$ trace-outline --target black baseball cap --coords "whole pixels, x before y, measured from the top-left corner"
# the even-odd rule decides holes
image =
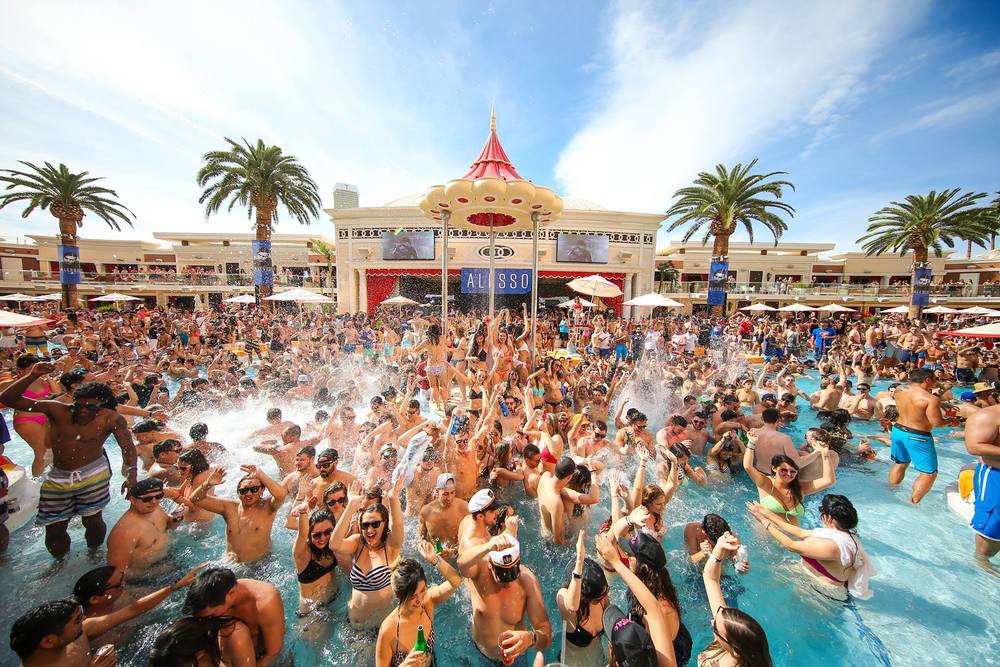
[[[138,481],[129,489],[129,497],[139,497],[154,491],[159,492],[163,490],[164,485],[163,481],[157,478],[145,478]]]
[[[658,540],[645,533],[640,532],[632,535],[629,539],[619,538],[619,544],[625,552],[655,569],[665,568],[667,563],[664,551]]]
[[[616,661],[619,667],[657,667],[656,651],[648,631],[641,624],[634,622],[615,605],[608,605],[603,615],[603,625]]]

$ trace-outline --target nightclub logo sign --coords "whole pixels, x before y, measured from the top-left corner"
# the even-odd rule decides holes
[[[511,247],[504,245],[494,245],[494,257],[497,259],[506,259],[514,256],[515,250]],[[490,254],[490,247],[487,245],[482,247],[478,251],[479,255],[485,258],[489,258]]]

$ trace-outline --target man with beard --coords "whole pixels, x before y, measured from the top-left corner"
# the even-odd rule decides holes
[[[464,500],[456,497],[456,483],[454,474],[444,472],[437,477],[434,500],[424,506],[420,511],[419,531],[422,537],[431,542],[438,540],[445,546],[445,551],[442,555],[446,558],[451,558],[456,552],[458,542],[460,525],[468,513],[469,504]]]
[[[103,383],[88,383],[74,390],[72,405],[48,400],[38,401],[21,396],[32,382],[54,370],[52,364],[40,362],[33,365],[28,373],[8,386],[0,395],[0,402],[17,410],[47,415],[50,423],[49,444],[53,453],[53,464],[47,473],[41,487],[36,525],[46,526],[45,546],[53,556],[60,557],[69,552],[70,540],[67,530],[70,519],[78,513],[82,518],[88,546],[95,548],[103,543],[107,531],[101,513],[110,501],[109,489],[112,473],[103,444],[112,433],[122,451],[124,481],[122,493],[136,483],[136,451],[125,418],[114,411],[116,403],[112,390]]]
[[[326,489],[335,482],[342,482],[346,487],[357,478],[350,473],[338,470],[339,454],[337,450],[328,448],[319,453],[316,463],[316,467],[319,476],[311,480],[311,493],[320,503],[323,499]]]
[[[129,491],[130,509],[123,514],[108,536],[108,563],[127,575],[133,575],[129,570],[134,570],[137,575],[143,574],[148,566],[160,560],[165,556],[170,544],[168,530],[175,528],[179,521],[165,513],[159,505],[165,494],[163,481],[156,478],[147,478],[137,482]]]
[[[286,495],[285,488],[254,465],[241,465],[240,469],[246,474],[237,485],[238,502],[207,495],[208,489],[223,483],[226,471],[220,467],[214,468],[207,480],[191,495],[191,501],[202,508],[222,516],[226,523],[226,552],[239,562],[248,562],[260,559],[271,550],[271,531],[276,514]],[[264,488],[271,494],[271,499],[265,499],[263,493]]]
[[[293,507],[303,502],[307,502],[311,487],[311,483],[314,478],[318,477],[319,473],[314,463],[315,455],[315,448],[311,446],[305,446],[299,450],[294,459],[294,470],[286,475],[281,482],[286,491],[286,495],[294,498]],[[297,519],[294,512],[290,512],[284,527],[297,530]]]
[[[70,597],[45,603],[34,608],[22,616],[13,624],[10,634],[11,649],[17,654],[24,667],[46,666],[71,667],[111,667],[117,663],[117,655],[113,645],[102,646],[91,654],[91,635],[85,631],[83,608],[76,599]]]
[[[293,424],[282,431],[281,436],[281,444],[268,443],[253,446],[254,451],[267,454],[273,457],[278,467],[279,475],[287,475],[292,472],[295,466],[294,459],[302,447],[314,445],[320,441],[321,437],[316,437],[305,440],[301,440],[302,429],[297,425]]]

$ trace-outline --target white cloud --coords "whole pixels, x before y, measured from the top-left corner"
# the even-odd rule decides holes
[[[1000,108],[1000,86],[992,89],[958,98],[949,98],[940,100],[927,106],[933,110],[925,113],[915,120],[892,129],[881,136],[896,136],[923,129],[950,127],[984,115]]]
[[[994,69],[1000,66],[1000,49],[981,54],[965,60],[948,70],[945,74],[949,77],[961,80],[976,77],[990,72]]]
[[[665,17],[657,17],[652,6],[631,2],[615,5],[609,42],[611,67],[607,74],[607,94],[599,100],[588,122],[573,138],[558,160],[557,177],[569,195],[588,196],[611,207],[644,210],[665,210],[673,192],[718,162],[748,162],[768,143],[793,132],[802,133],[806,155],[832,134],[843,110],[864,83],[869,66],[883,48],[905,32],[921,16],[926,3],[901,0],[880,2],[790,3],[780,5],[764,0],[728,6],[675,3]],[[764,164],[762,169],[779,170],[783,165]]]

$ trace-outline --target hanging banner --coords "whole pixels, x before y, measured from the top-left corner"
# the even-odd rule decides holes
[[[495,282],[494,294],[527,294],[531,292],[532,274],[531,269],[495,269],[494,274]],[[461,275],[461,292],[467,294],[488,294],[489,276],[489,270],[481,268],[463,268]]]
[[[58,252],[60,267],[60,280],[61,284],[80,284],[82,273],[78,247],[74,246],[58,245]]]
[[[932,268],[916,268],[914,272],[912,296],[911,304],[915,306],[927,306],[929,303],[929,291],[932,279]]]
[[[252,240],[252,247],[254,285],[273,285],[273,268],[271,258],[271,240]]]
[[[710,266],[709,283],[707,302],[708,305],[724,305],[726,302],[726,290],[728,278],[728,261],[712,261]]]

